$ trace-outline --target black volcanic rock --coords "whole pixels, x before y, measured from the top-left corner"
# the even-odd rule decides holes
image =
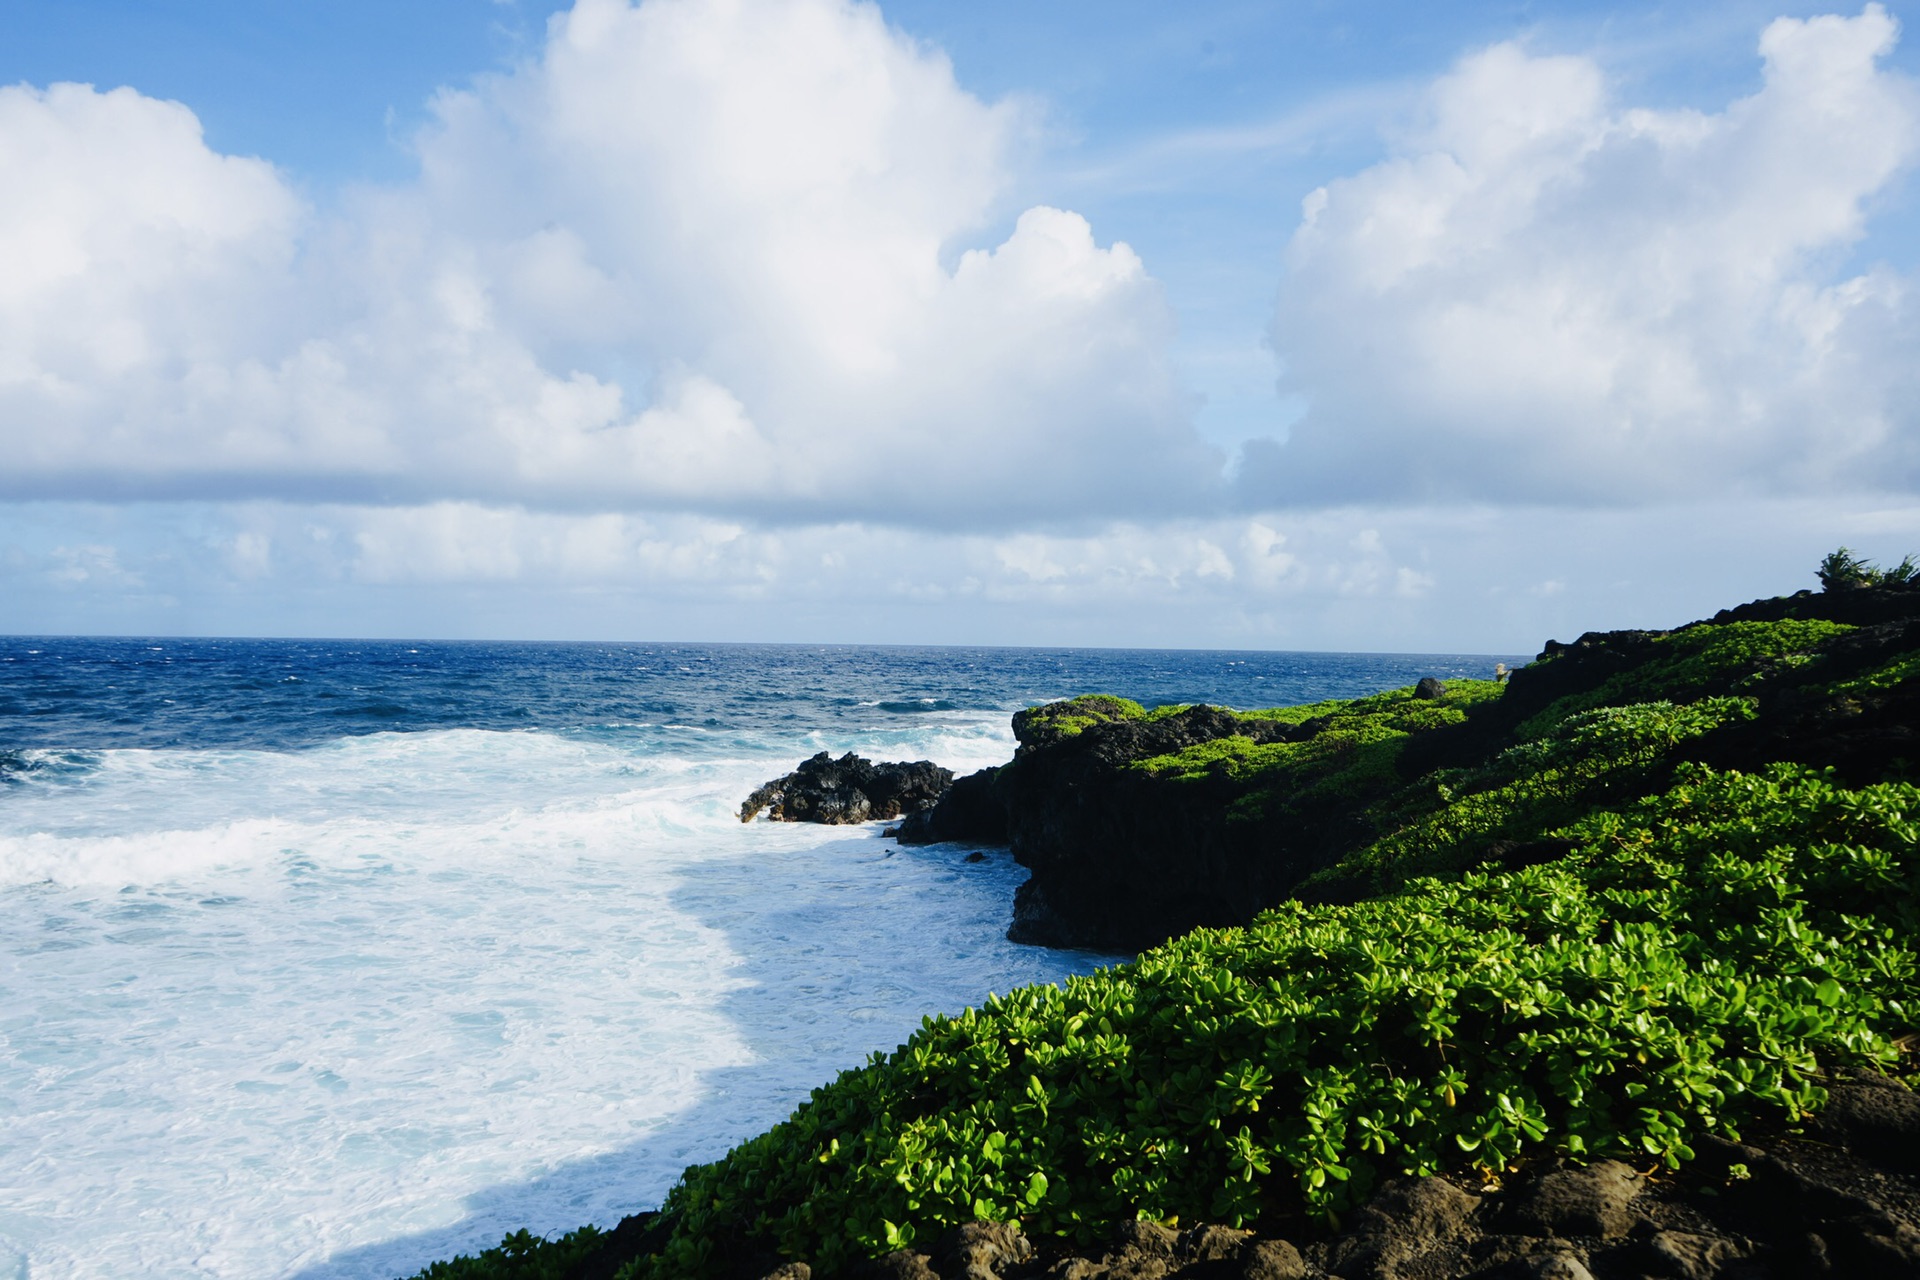
[[[1219,708],[1200,705],[1157,719],[1104,717],[1098,699],[1078,699],[1022,712],[1014,718],[1020,748],[1013,763],[959,780],[938,806],[903,823],[898,838],[909,845],[958,840],[1005,843],[1034,876],[1017,891],[1010,939],[1043,945],[1116,949],[1140,948],[1196,926],[1243,923],[1274,899],[1284,882],[1243,847],[1226,818],[1233,787],[1164,781],[1133,770],[1131,763],[1232,736],[1268,743],[1312,734],[1311,729],[1270,720],[1243,719]],[[1061,707],[1081,711],[1091,702],[1095,713],[1070,734],[1058,731]]]
[[[850,824],[914,814],[935,804],[953,783],[953,772],[928,761],[874,763],[849,752],[836,760],[823,751],[802,763],[796,770],[755,790],[740,807],[741,822],[750,821],[764,809],[772,820],[832,824]]]
[[[896,832],[899,843],[910,845],[922,845],[953,841],[971,841],[1004,845],[1008,840],[1006,804],[996,785],[1001,769],[990,768],[956,779],[937,804],[908,815]]]

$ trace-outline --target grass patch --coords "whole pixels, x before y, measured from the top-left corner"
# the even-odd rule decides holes
[[[1054,741],[1075,736],[1096,724],[1118,721],[1145,719],[1149,714],[1142,705],[1129,699],[1103,694],[1089,694],[1024,710],[1013,715],[1013,730],[1021,744],[1034,744]]]

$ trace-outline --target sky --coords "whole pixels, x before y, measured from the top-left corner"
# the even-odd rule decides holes
[[[847,3],[843,0],[421,0],[403,7],[352,0],[10,0],[0,24],[0,632],[1059,645],[1523,653],[1593,628],[1675,625],[1745,599],[1810,587],[1819,557],[1841,544],[1888,563],[1920,547],[1919,88],[1909,6],[1226,3]]]

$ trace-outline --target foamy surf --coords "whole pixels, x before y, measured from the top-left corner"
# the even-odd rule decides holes
[[[97,1275],[387,1277],[518,1229],[561,1230],[654,1204],[682,1169],[779,1120],[815,1084],[906,1037],[925,1011],[976,1003],[987,990],[1058,978],[1091,960],[1013,947],[999,938],[1018,871],[1002,858],[966,865],[950,851],[901,851],[873,831],[739,824],[734,811],[743,792],[793,763],[792,754],[714,742],[709,759],[607,736],[455,730],[345,739],[293,752],[115,750],[9,787],[0,827],[0,932],[11,941],[0,977],[0,1098],[0,1274],[27,1265],[36,1280]],[[958,759],[1003,759],[1009,744],[978,715],[861,746]]]

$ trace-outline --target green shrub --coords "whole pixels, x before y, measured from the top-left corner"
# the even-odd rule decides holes
[[[1295,741],[1261,743],[1248,735],[1235,735],[1133,762],[1130,768],[1161,778],[1187,782],[1225,777],[1239,783],[1244,794],[1230,807],[1230,817],[1256,819],[1284,806],[1338,802],[1362,808],[1399,784],[1397,765],[1402,745],[1415,733],[1464,723],[1469,708],[1499,697],[1505,686],[1490,680],[1450,681],[1444,699],[1420,699],[1408,687],[1362,698],[1234,714],[1244,722],[1275,721],[1314,728],[1311,736]]]
[[[831,1268],[919,1241],[963,1220],[1020,1218],[1028,1231],[1086,1237],[1132,1215],[1245,1223],[1301,1211],[1333,1214],[1363,1198],[1380,1175],[1472,1166],[1498,1172],[1531,1150],[1637,1154],[1677,1165],[1700,1133],[1734,1134],[1751,1119],[1797,1120],[1821,1104],[1820,1064],[1891,1064],[1894,1037],[1914,1025],[1918,791],[1896,783],[1845,791],[1820,774],[1778,765],[1763,775],[1718,774],[1693,766],[1664,794],[1565,827],[1578,852],[1554,864],[1415,884],[1402,895],[1349,907],[1281,906],[1244,930],[1203,930],[1062,988],[1024,988],[955,1017],[929,1019],[908,1044],[819,1090],[790,1119],[714,1164],[690,1169],[664,1206],[675,1228],[664,1253],[635,1263],[627,1275],[664,1278],[712,1274],[719,1241],[737,1239]]]
[[[1732,720],[1750,720],[1757,714],[1752,698],[1724,697],[1679,706],[1666,702],[1600,708],[1567,717],[1544,737],[1507,749],[1481,770],[1431,773],[1376,809],[1374,825],[1389,834],[1304,882],[1308,891],[1337,884],[1356,886],[1368,893],[1390,892],[1414,877],[1462,873],[1484,860],[1495,841],[1522,842],[1536,839],[1601,803],[1636,796],[1669,762],[1676,747]],[[1399,817],[1403,825],[1389,827],[1391,816]]]
[[[1820,645],[1854,628],[1822,620],[1787,619],[1773,622],[1746,621],[1721,624],[1697,624],[1657,638],[1655,656],[1585,692],[1562,698],[1518,726],[1517,735],[1524,739],[1544,736],[1569,715],[1599,707],[1660,701],[1689,702],[1705,696],[1738,693],[1754,687],[1776,671],[1798,668],[1816,660]]]
[[[523,1229],[504,1238],[500,1246],[477,1254],[434,1263],[416,1275],[415,1280],[568,1280],[576,1268],[600,1246],[605,1234],[593,1226],[583,1227],[555,1240],[544,1240]]]
[[[1847,548],[1843,546],[1823,558],[1817,574],[1823,590],[1831,592],[1867,587],[1907,587],[1920,584],[1920,563],[1911,553],[1895,566],[1883,569],[1871,562],[1859,559]]]
[[[1909,652],[1898,656],[1872,670],[1851,679],[1836,682],[1826,687],[1825,692],[1836,695],[1879,693],[1896,688],[1920,677],[1920,652]]]

